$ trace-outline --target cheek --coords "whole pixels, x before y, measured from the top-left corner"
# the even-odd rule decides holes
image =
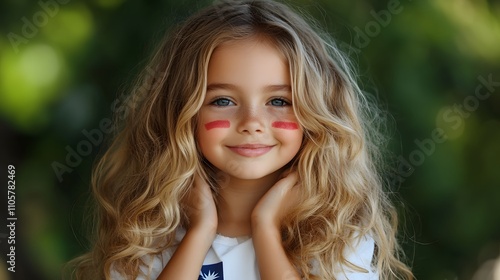
[[[229,128],[230,126],[230,122],[227,120],[215,120],[217,121],[212,121],[204,124],[205,129],[207,130],[211,130],[217,128]]]
[[[229,120],[214,120],[216,121],[211,121],[204,123],[199,127],[197,135],[197,140],[198,144],[201,149],[202,153],[206,156],[214,151],[214,147],[219,145],[222,140],[227,137],[228,129],[231,125]]]
[[[276,121],[272,123],[272,127],[280,129],[291,130],[297,130],[299,129],[299,125],[295,122],[280,121]]]
[[[274,134],[281,142],[294,150],[298,150],[301,145],[303,136],[303,132],[301,128],[297,122],[289,121],[274,121],[271,125],[275,130]]]

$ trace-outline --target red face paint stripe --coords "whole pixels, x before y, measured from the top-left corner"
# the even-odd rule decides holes
[[[297,123],[293,122],[292,122],[277,121],[272,123],[272,127],[278,128],[291,130],[295,130],[299,128]]]
[[[216,120],[218,121],[213,121],[205,124],[205,128],[208,130],[210,130],[216,128],[229,128],[230,126],[230,122],[227,120]]]

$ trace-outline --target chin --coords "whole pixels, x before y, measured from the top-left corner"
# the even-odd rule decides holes
[[[241,172],[235,173],[230,173],[231,176],[238,179],[243,180],[256,180],[265,178],[265,177],[274,175],[282,169],[278,169],[278,170],[271,171],[257,170],[242,170]]]

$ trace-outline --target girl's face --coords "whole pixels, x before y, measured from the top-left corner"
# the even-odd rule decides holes
[[[203,105],[200,110],[197,138],[202,153],[209,162],[226,174],[241,179],[258,179],[277,171],[288,163],[298,152],[302,143],[303,132],[295,116],[292,106],[292,96],[289,70],[287,62],[277,49],[269,41],[253,38],[225,43],[215,49],[209,62],[207,78],[207,92]]]

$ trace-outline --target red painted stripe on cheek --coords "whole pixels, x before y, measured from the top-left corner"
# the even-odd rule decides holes
[[[230,126],[230,122],[227,120],[216,120],[218,121],[214,121],[206,123],[205,126],[206,130],[210,130],[216,128],[229,128]]]
[[[277,121],[272,123],[272,127],[284,129],[291,130],[296,130],[299,128],[297,123],[293,122],[292,122]]]

